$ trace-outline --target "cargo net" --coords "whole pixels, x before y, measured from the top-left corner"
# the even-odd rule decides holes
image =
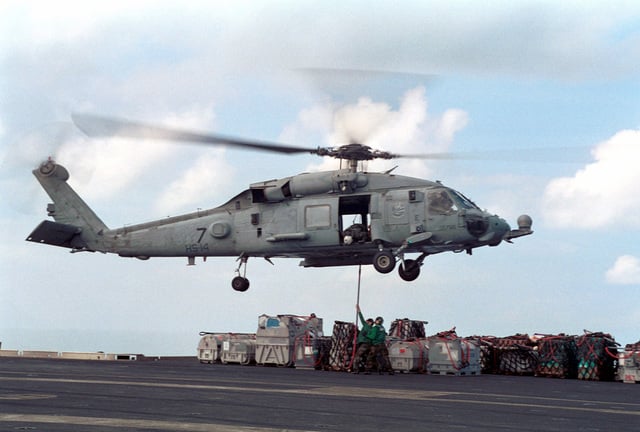
[[[498,374],[498,363],[496,355],[496,342],[497,338],[493,336],[471,336],[466,339],[474,342],[480,349],[480,356],[481,374]]]
[[[538,362],[538,355],[534,348],[534,344],[527,334],[517,334],[512,336],[500,338],[493,338],[487,342],[492,343],[493,354],[492,358],[487,360],[493,366],[487,366],[495,370],[495,373],[509,375],[534,375]]]
[[[318,337],[316,337],[314,333],[307,329],[302,333],[298,334],[293,341],[293,349],[290,354],[291,362],[290,366],[319,368],[320,362]]]
[[[598,381],[603,380],[610,381],[615,379],[618,359],[618,345],[610,334],[599,332],[594,333],[585,331],[585,334],[576,339],[577,353],[577,378],[584,380],[593,380]]]
[[[558,335],[546,335],[538,340],[538,347],[539,361],[535,376],[566,378],[576,378],[577,374],[577,359],[576,355],[577,349],[574,336]]]
[[[396,319],[391,324],[389,332],[389,337],[398,338],[402,340],[416,339],[425,337],[425,332],[424,321],[409,320],[408,318]]]
[[[331,350],[333,342],[333,337],[321,337],[314,340],[314,349],[317,349],[317,359],[314,368],[320,370],[331,370]]]
[[[330,369],[337,371],[347,371],[351,369],[355,350],[354,340],[356,333],[356,327],[354,323],[338,321],[335,321],[333,329],[332,342],[329,358]]]

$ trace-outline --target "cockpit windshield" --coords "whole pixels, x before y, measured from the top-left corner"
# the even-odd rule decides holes
[[[477,205],[472,201],[462,194],[461,193],[451,189],[448,191],[454,196],[454,200],[463,208],[468,209],[479,209]]]

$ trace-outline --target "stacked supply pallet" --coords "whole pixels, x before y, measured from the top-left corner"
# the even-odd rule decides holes
[[[391,324],[388,336],[391,338],[396,338],[402,340],[425,338],[426,335],[425,330],[426,321],[415,320],[411,320],[407,318],[402,319],[396,319]]]
[[[258,328],[256,334],[256,363],[261,365],[294,366],[297,360],[302,365],[314,366],[314,340],[322,334],[322,319],[313,316],[281,315],[273,316],[261,315],[258,320]]]
[[[353,357],[355,353],[355,346],[356,324],[349,322],[335,321],[333,329],[331,349],[329,361],[331,370],[338,371],[347,371],[352,369]]]
[[[219,362],[222,342],[225,338],[225,334],[219,333],[201,332],[200,334],[201,338],[198,345],[197,354],[198,360],[202,363],[207,363],[211,364]]]
[[[466,339],[473,340],[480,348],[480,355],[481,373],[486,374],[498,374],[498,363],[497,350],[495,349],[497,338],[493,336],[471,336]]]
[[[577,373],[576,346],[575,337],[563,335],[546,335],[538,340],[538,349],[539,361],[535,375],[540,376],[562,378],[575,378]]]
[[[616,371],[616,362],[618,357],[617,344],[611,335],[600,332],[594,333],[585,331],[585,334],[576,339],[577,353],[577,378],[584,380],[603,380],[610,381],[614,379]]]
[[[221,344],[220,359],[222,364],[235,363],[245,365],[255,364],[256,338],[256,334],[236,333],[227,333],[223,339]]]
[[[316,358],[314,369],[323,370],[331,370],[330,358],[332,346],[332,337],[328,336],[324,336],[315,339],[314,346],[317,347],[317,360]],[[296,367],[300,367],[297,364]]]
[[[442,375],[467,376],[481,374],[480,357],[480,348],[474,340],[461,338],[456,335],[455,328],[449,331],[442,332],[428,338],[428,357],[429,361],[427,367],[429,374]]]
[[[425,337],[425,327],[426,321],[405,318],[395,320],[391,323],[389,332],[386,342],[388,349],[391,368],[396,372],[410,372],[425,373],[428,361],[428,352],[427,341]]]
[[[396,372],[411,372],[422,373],[426,372],[428,361],[428,349],[426,345],[426,339],[422,338],[420,339],[398,340],[393,340],[389,342],[389,359],[391,364],[391,368]]]
[[[626,383],[640,383],[640,341],[633,344],[627,344],[623,353],[619,353],[619,366],[617,379]]]
[[[497,373],[508,375],[534,375],[538,364],[538,354],[533,347],[535,345],[527,334],[517,334],[508,337],[498,338],[493,341],[494,347],[494,351],[497,365]]]

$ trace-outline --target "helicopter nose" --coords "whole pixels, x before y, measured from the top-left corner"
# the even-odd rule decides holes
[[[511,231],[510,225],[506,221],[506,220],[496,215],[492,215],[488,217],[489,227],[487,232],[480,240],[488,242],[490,246],[495,246],[499,245],[502,240],[507,233]]]
[[[506,233],[510,232],[511,228],[508,222],[504,219],[496,216],[497,221],[496,224],[496,236],[500,237],[500,239],[502,239]]]

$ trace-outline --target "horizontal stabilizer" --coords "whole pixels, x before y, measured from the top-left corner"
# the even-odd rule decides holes
[[[29,241],[63,247],[77,249],[86,247],[80,236],[81,228],[71,225],[48,221],[41,222],[27,238],[26,240]]]

